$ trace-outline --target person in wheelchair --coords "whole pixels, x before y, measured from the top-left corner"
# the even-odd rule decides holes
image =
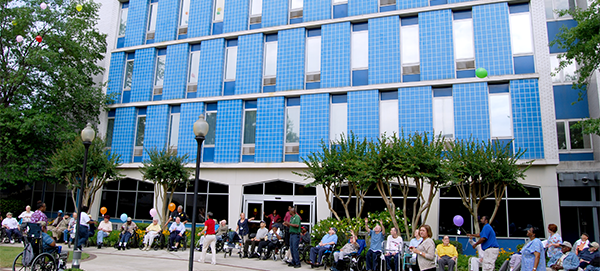
[[[151,247],[154,240],[159,234],[161,231],[161,227],[158,223],[158,218],[154,217],[156,218],[153,218],[153,223],[148,226],[145,230],[146,233],[143,240],[144,248],[141,250],[150,250]]]
[[[22,235],[19,229],[19,225],[17,220],[16,219],[12,217],[12,213],[8,212],[6,216],[7,217],[2,220],[2,228],[4,228],[9,239],[11,244],[15,244],[15,239],[14,237],[18,238],[18,240],[22,240]]]
[[[350,231],[351,235],[349,242],[345,245],[344,245],[340,251],[338,251],[334,252],[333,257],[334,255],[334,264],[331,268],[332,271],[338,271],[340,267],[339,266],[339,260],[344,258],[347,255],[358,252],[360,246],[357,242],[357,237],[354,231],[352,230]]]
[[[42,252],[50,253],[54,253],[58,251],[58,246],[57,246],[55,241],[51,236],[47,234],[48,229],[45,223],[40,223],[42,246]]]
[[[229,230],[226,223],[227,223],[226,220],[221,220],[218,228],[216,231],[216,238],[217,242],[222,242],[224,237],[225,239],[227,236],[228,230]]]
[[[310,250],[310,260],[309,264],[313,266],[321,266],[322,257],[326,250],[330,250],[334,247],[337,242],[338,238],[336,232],[337,234],[337,228],[331,227],[326,235],[323,236],[319,244]]]
[[[131,217],[127,217],[127,222],[122,225],[121,230],[121,235],[117,249],[119,250],[123,249],[124,251],[127,247],[127,243],[129,240],[135,233],[137,229],[137,225],[133,222]]]
[[[260,228],[258,229],[255,237],[246,241],[244,244],[244,249],[243,247],[244,253],[244,258],[254,258],[259,257],[255,251],[256,245],[258,245],[260,241],[264,240],[267,235],[269,231],[266,227],[266,222],[261,220],[260,224]],[[248,248],[251,244],[251,248],[248,252]]]
[[[176,217],[174,222],[173,222],[169,228],[170,233],[169,242],[169,246],[171,250],[177,250],[178,247],[181,240],[182,240],[186,230],[184,223],[181,222],[181,218],[180,217]]]
[[[390,231],[390,234],[387,239],[386,246],[385,258],[386,264],[386,270],[389,271],[389,270],[398,271],[398,267],[401,265],[400,261],[401,250],[403,247],[403,239],[397,233],[397,229],[393,227]],[[392,263],[393,260],[393,265]]]
[[[368,225],[368,218],[365,218],[365,228],[368,234],[371,238],[371,242],[370,247],[366,255],[366,270],[370,271],[371,270],[378,270],[377,268],[379,259],[382,252],[382,244],[384,239],[385,231],[382,220],[379,220],[379,225],[376,225],[372,231]]]
[[[279,240],[284,239],[281,235],[281,231],[279,229],[277,225],[273,225],[273,226],[265,238],[265,240],[260,241],[258,248],[258,253],[262,253],[263,249],[265,248],[267,249],[265,253],[261,259],[265,260],[270,256],[272,251],[279,246]]]

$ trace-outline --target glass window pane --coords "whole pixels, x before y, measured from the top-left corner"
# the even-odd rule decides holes
[[[207,145],[214,145],[215,143],[215,136],[216,126],[217,116],[217,112],[208,112],[206,115],[206,120],[209,125],[210,128],[205,138],[205,140],[204,144]]]
[[[346,0],[333,0],[333,4],[335,5],[336,4],[345,3],[348,1]]]
[[[175,114],[171,114],[170,127],[170,131],[169,136],[170,134],[169,142],[169,146],[172,147],[177,147],[178,145],[179,128],[180,120],[180,115],[181,114],[177,113]]]
[[[115,119],[113,118],[109,119],[108,120],[107,128],[106,141],[106,147],[111,148],[114,129],[114,125]]]
[[[155,80],[155,86],[162,86],[164,81],[165,67],[166,56],[159,56],[161,57],[157,57],[156,65]]]
[[[225,80],[235,80],[236,76],[237,53],[237,47],[229,47],[227,48],[226,61],[226,69]]]
[[[330,140],[335,141],[340,139],[342,132],[345,136],[347,133],[347,103],[341,103],[337,104],[331,104],[330,127]]]
[[[512,137],[512,129],[510,99],[508,92],[507,94],[493,95],[489,96],[490,119],[491,125],[491,137]]]
[[[560,10],[567,10],[567,9],[571,10],[575,9],[576,5],[574,0],[554,0],[555,4],[555,9]]]
[[[261,15],[262,13],[262,0],[252,0],[251,13],[251,15]]]
[[[454,21],[453,26],[455,57],[457,59],[473,59],[474,57],[473,25],[471,19],[467,19],[461,20]]]
[[[569,121],[569,127],[570,139],[571,149],[587,149],[591,148],[590,137],[589,135],[584,135],[582,129],[573,127],[577,122],[578,121]]]
[[[264,76],[270,76],[268,77],[276,76],[277,64],[277,51],[278,43],[276,42],[269,42],[265,44],[265,61]]]
[[[118,36],[124,36],[126,31],[127,20],[128,14],[128,10],[127,8],[125,9],[121,9],[120,23],[119,24]]]
[[[437,135],[441,134],[443,136],[450,139],[454,137],[454,121],[453,102],[452,98],[445,97],[443,98],[433,98],[433,123],[434,133]]]
[[[179,25],[182,26],[186,26],[188,25],[189,15],[190,4],[190,0],[181,0],[181,5],[180,20]]]
[[[214,12],[213,21],[218,22],[219,22],[223,21],[224,11],[224,0],[215,0],[215,7]]]
[[[256,121],[256,117],[257,111],[253,110],[251,111],[245,111],[244,128],[244,133],[243,144],[255,144],[255,139]]]
[[[516,14],[510,14],[510,26],[512,50],[513,54],[520,54],[533,53],[532,34],[532,30],[530,17],[530,13],[520,13]]]
[[[553,0],[545,0],[545,9],[546,19],[554,19],[554,13]]]
[[[566,139],[565,124],[564,122],[560,121],[556,123],[557,130],[557,134],[558,142],[559,149],[567,149]]]
[[[189,70],[188,83],[197,83],[198,81],[199,63],[200,53],[199,51],[195,51],[190,54],[190,66],[189,64],[190,69]]]
[[[564,68],[562,71],[564,75],[564,81],[575,81],[577,80],[576,71],[576,64],[573,62]]]
[[[286,111],[286,143],[299,143],[299,137],[300,115],[300,106],[295,106],[293,107],[288,107]]]
[[[290,10],[291,8],[291,10],[302,9],[303,7],[303,0],[291,0]]]
[[[316,72],[320,72],[321,64],[321,37],[313,37],[307,39],[306,43],[307,49],[306,53],[307,57],[306,70],[307,73]]]
[[[131,89],[132,80],[132,76],[133,70],[134,61],[127,61],[126,66],[124,80],[124,89]]]
[[[405,26],[401,28],[401,59],[403,64],[420,63],[419,38],[419,30],[418,25],[412,25],[410,26]]]
[[[145,125],[146,117],[144,116],[142,117],[138,117],[137,131],[136,134],[135,142],[135,146],[143,146],[144,139]]]
[[[558,69],[559,63],[558,59],[556,55],[550,55],[551,68],[551,72],[553,73],[557,73],[554,75],[552,75],[552,81],[555,82],[561,82],[560,72],[556,72],[557,67]]]
[[[362,68],[368,68],[368,52],[369,48],[368,39],[368,31],[360,31],[358,32],[352,32],[351,57],[352,57],[351,61],[353,69]]]
[[[148,31],[151,32],[155,31],[156,26],[157,8],[157,4],[151,4],[150,7],[149,20],[148,27]]]
[[[398,114],[398,100],[389,100],[385,101],[380,101],[380,134],[388,136],[392,136],[395,132],[397,135],[399,131]]]

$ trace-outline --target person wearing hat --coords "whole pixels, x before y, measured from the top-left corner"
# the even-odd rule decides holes
[[[577,270],[580,262],[576,254],[572,252],[572,245],[569,241],[565,241],[560,245],[561,251],[551,258],[547,265],[547,271],[553,271],[564,270],[568,271],[573,270]]]
[[[107,237],[110,233],[112,230],[112,224],[109,219],[110,219],[110,215],[104,215],[104,219],[100,223],[97,229],[98,230],[97,235],[97,246],[99,250],[102,246],[103,242],[103,238]]]
[[[368,271],[373,270],[378,270],[377,267],[378,262],[383,249],[382,246],[383,240],[384,242],[385,229],[383,226],[383,221],[379,219],[379,225],[376,225],[372,231],[368,225],[368,218],[365,218],[365,228],[371,238],[370,248],[367,252],[366,261],[366,268]]]
[[[268,229],[266,227],[266,222],[261,220],[260,224],[260,228],[258,229],[255,237],[248,240],[244,243],[244,256],[242,256],[246,258],[251,257],[249,258],[259,257],[255,251],[256,246],[258,245],[261,240],[264,240],[268,233]],[[251,248],[248,252],[248,248],[251,244]]]
[[[57,242],[60,241],[63,233],[68,227],[69,219],[69,215],[65,214],[66,215],[61,215],[60,223],[59,221],[56,225],[56,226],[51,229],[50,229],[52,233],[53,237]],[[62,214],[62,211],[60,211],[59,214]],[[55,224],[58,219],[58,217],[55,221]]]
[[[596,258],[600,257],[599,245],[597,242],[593,242],[588,246],[590,247],[586,248],[578,254],[580,261],[579,267],[583,269],[585,269],[590,263],[594,258]]]
[[[134,221],[133,222],[131,217],[127,217],[127,222],[122,225],[121,230],[121,238],[119,241],[118,250],[125,249],[127,248],[127,242],[136,231],[138,227],[137,226]]]
[[[317,246],[311,248],[310,253],[310,260],[309,264],[313,266],[321,266],[321,262],[324,252],[333,248],[333,247],[337,242],[338,238],[336,234],[338,229],[331,227],[326,235],[323,236],[320,242]]]
[[[573,245],[574,249],[573,250],[577,255],[586,248],[588,248],[590,243],[589,239],[589,235],[586,233],[582,233],[581,238],[574,243]]]
[[[2,221],[2,227],[6,229],[7,234],[11,244],[15,243],[13,236],[13,235],[17,237],[21,241],[22,237],[20,230],[19,232],[19,226],[18,222],[14,217],[13,219],[12,214],[13,213],[9,212],[5,215],[7,216]]]

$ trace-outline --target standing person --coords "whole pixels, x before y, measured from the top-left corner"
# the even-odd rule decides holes
[[[292,209],[292,206],[288,206],[288,210],[285,215],[283,221],[284,223],[282,224],[284,228],[285,233],[284,234],[284,244],[285,246],[289,246],[289,239],[290,235],[289,231],[289,227],[285,226],[285,222],[289,223],[291,219],[292,215],[290,213],[290,209]]]
[[[494,271],[495,262],[499,254],[499,246],[496,239],[496,235],[493,229],[489,223],[488,216],[482,216],[480,221],[484,226],[479,234],[467,234],[468,237],[479,237],[478,241],[471,246],[476,249],[477,245],[481,244],[482,249],[485,253],[484,254],[484,258],[482,264],[482,271]]]
[[[54,229],[51,230],[53,236],[57,242],[61,241],[61,237],[64,232],[68,227],[69,219],[69,215],[65,214],[62,218],[61,220]]]
[[[44,203],[40,200],[38,200],[36,206],[37,204],[37,209],[31,216],[30,222],[35,223],[46,222],[46,224],[48,223],[48,219],[44,212],[46,211],[46,204]]]
[[[202,230],[201,234],[206,233],[199,262],[203,264],[206,256],[206,251],[210,244],[212,258],[211,263],[212,265],[216,265],[216,244],[215,227],[216,221],[212,218],[213,214],[210,212],[206,212],[206,220],[204,225],[204,229]]]
[[[539,270],[541,271],[545,271],[545,263],[544,248],[542,243],[537,235],[541,234],[538,229],[538,228],[532,227],[527,230],[527,235],[531,241],[525,244],[521,251],[522,256],[521,261],[521,271],[535,271]]]
[[[548,241],[546,246],[547,250],[547,254],[548,258],[552,258],[557,254],[561,252],[561,248],[560,247],[562,243],[562,239],[560,235],[557,232],[558,228],[556,224],[549,224],[548,227],[548,231],[550,234],[550,236],[547,241]]]
[[[581,238],[574,243],[575,252],[578,256],[580,254],[578,253],[589,247],[589,235],[586,233],[582,233]]]
[[[398,230],[394,227],[390,229],[390,235],[387,237],[385,258],[387,270],[399,271],[397,270],[401,262],[399,258],[400,253],[403,247],[403,239],[398,234]],[[391,264],[393,258],[393,266]]]
[[[417,265],[420,270],[434,271],[436,269],[435,258],[435,242],[431,239],[432,235],[431,227],[428,225],[422,225],[419,230],[420,237],[423,239],[417,247],[410,247],[411,252],[417,254]]]
[[[119,241],[118,250],[122,250],[121,249],[125,250],[127,247],[127,243],[129,240],[135,233],[137,229],[137,225],[133,222],[131,217],[127,217],[127,222],[122,225],[121,230],[122,235],[120,240]]]
[[[249,229],[248,222],[253,220],[255,218],[246,219],[244,213],[240,213],[240,219],[238,220],[236,230],[242,239],[242,242],[245,244],[248,239]]]
[[[149,250],[155,237],[161,232],[161,228],[158,224],[158,218],[154,217],[156,218],[153,218],[153,223],[148,226],[145,230],[146,234],[145,234],[143,242],[144,246],[143,250]]]
[[[380,224],[375,226],[375,227],[372,231],[368,225],[368,218],[365,218],[365,228],[368,234],[371,238],[370,248],[367,252],[366,259],[366,268],[368,271],[373,270],[377,270],[377,264],[381,255],[382,251],[382,243],[384,239],[385,231],[382,220],[378,220]]]
[[[264,217],[269,219],[269,230],[271,230],[274,223],[277,222],[278,218],[279,220],[280,218],[279,214],[277,214],[277,211],[278,210],[274,209],[272,214],[266,215]]]
[[[436,247],[438,258],[438,263],[441,270],[444,270],[444,268],[447,264],[449,271],[453,271],[456,264],[457,256],[458,258],[458,253],[455,246],[450,243],[449,235],[448,237],[447,235],[443,237],[443,242]]]
[[[11,244],[15,243],[13,236],[13,235],[17,237],[21,241],[22,237],[20,230],[19,232],[19,226],[18,222],[14,217],[13,219],[12,214],[13,213],[9,212],[5,215],[7,216],[2,221],[2,227],[6,229],[7,234]]]
[[[409,243],[409,247],[413,247],[415,248],[421,243],[423,239],[420,235],[420,230],[418,229],[416,229],[413,235],[413,237],[410,241]],[[419,271],[419,268],[417,264],[417,255],[416,253],[412,253],[411,258],[409,262],[411,263],[411,267],[412,271]]]
[[[290,249],[292,257],[292,262],[288,266],[296,268],[300,268],[301,266],[299,258],[299,251],[300,229],[300,216],[298,216],[294,208],[290,208],[289,213],[290,211],[291,218],[289,222],[284,222],[284,226],[289,227],[290,236],[289,241],[290,245]]]
[[[80,219],[80,223],[79,227],[77,227],[76,231],[79,237],[79,242],[75,245],[79,248],[77,249],[82,249],[84,243],[85,244],[86,243],[89,237],[89,224],[93,224],[94,223],[90,218],[87,212],[89,208],[87,206],[83,206],[79,215],[81,216]]]
[[[110,219],[110,215],[104,215],[104,219],[100,223],[98,227],[97,238],[97,245],[98,249],[101,249],[103,242],[103,238],[108,237],[111,231],[112,233],[112,224],[109,219]]]
[[[186,224],[189,220],[188,216],[187,215],[183,210],[183,206],[181,205],[179,205],[176,210],[171,213],[169,218],[165,224],[164,226],[167,226],[169,222],[174,221],[178,216],[183,224]]]

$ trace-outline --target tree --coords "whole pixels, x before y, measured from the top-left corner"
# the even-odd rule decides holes
[[[560,61],[559,66],[555,72],[560,71],[575,61],[579,66],[576,71],[578,79],[573,85],[573,87],[580,90],[579,95],[579,101],[585,93],[585,85],[593,74],[600,66],[600,55],[598,51],[600,44],[600,2],[597,0],[591,2],[590,6],[586,9],[574,8],[576,9],[558,11],[559,16],[570,15],[579,24],[572,28],[562,27],[556,37],[549,45],[556,45],[560,48],[568,50],[559,56]],[[600,119],[590,119],[581,122],[584,129],[584,133],[600,135]]]
[[[158,217],[160,221],[165,222],[168,215],[168,205],[172,200],[176,188],[181,185],[186,185],[190,183],[192,169],[184,167],[188,162],[188,155],[178,156],[177,153],[169,148],[164,148],[160,150],[156,148],[146,149],[150,160],[143,160],[143,167],[138,168],[144,179],[152,181],[156,186],[160,186],[161,189],[155,189],[155,203],[160,199],[164,203],[163,208],[157,211]],[[167,201],[167,193],[169,194]]]
[[[100,5],[90,0],[85,2],[80,1],[48,0],[46,9],[42,10],[40,6],[41,1],[33,0],[0,0],[0,136],[0,187],[35,181],[43,178],[49,165],[48,157],[65,142],[70,141],[89,122],[96,122],[107,101],[107,97],[102,92],[101,86],[94,82],[94,76],[102,74],[103,68],[97,65],[106,51],[106,35],[99,33],[96,27],[98,19],[97,13]],[[83,8],[79,13],[76,9],[76,4],[82,4]],[[42,42],[36,41],[35,36],[41,36]],[[19,42],[17,36],[22,36],[23,40]]]
[[[462,140],[453,142],[452,149],[448,151],[447,155],[452,164],[453,182],[458,191],[464,206],[466,207],[473,218],[477,221],[480,206],[487,198],[494,197],[495,203],[495,207],[489,221],[492,223],[497,213],[507,187],[519,189],[526,191],[523,186],[519,181],[526,177],[525,173],[531,166],[532,160],[521,164],[519,160],[526,151],[519,149],[514,155],[511,150],[512,143],[503,144],[498,141],[493,143],[489,141],[485,142],[477,142],[473,140]],[[475,234],[480,232],[479,224],[475,222]]]
[[[117,180],[122,177],[118,168],[121,164],[119,162],[120,156],[105,150],[106,142],[99,138],[95,138],[89,148],[86,169],[86,177],[84,180],[84,186],[82,198],[82,206],[90,206],[95,200],[95,195],[98,190],[102,188],[105,183],[109,181]],[[66,185],[68,189],[72,191],[71,196],[76,207],[76,193],[79,188],[82,175],[85,148],[80,137],[76,137],[75,139],[65,144],[59,149],[48,159],[50,163],[48,174]]]

